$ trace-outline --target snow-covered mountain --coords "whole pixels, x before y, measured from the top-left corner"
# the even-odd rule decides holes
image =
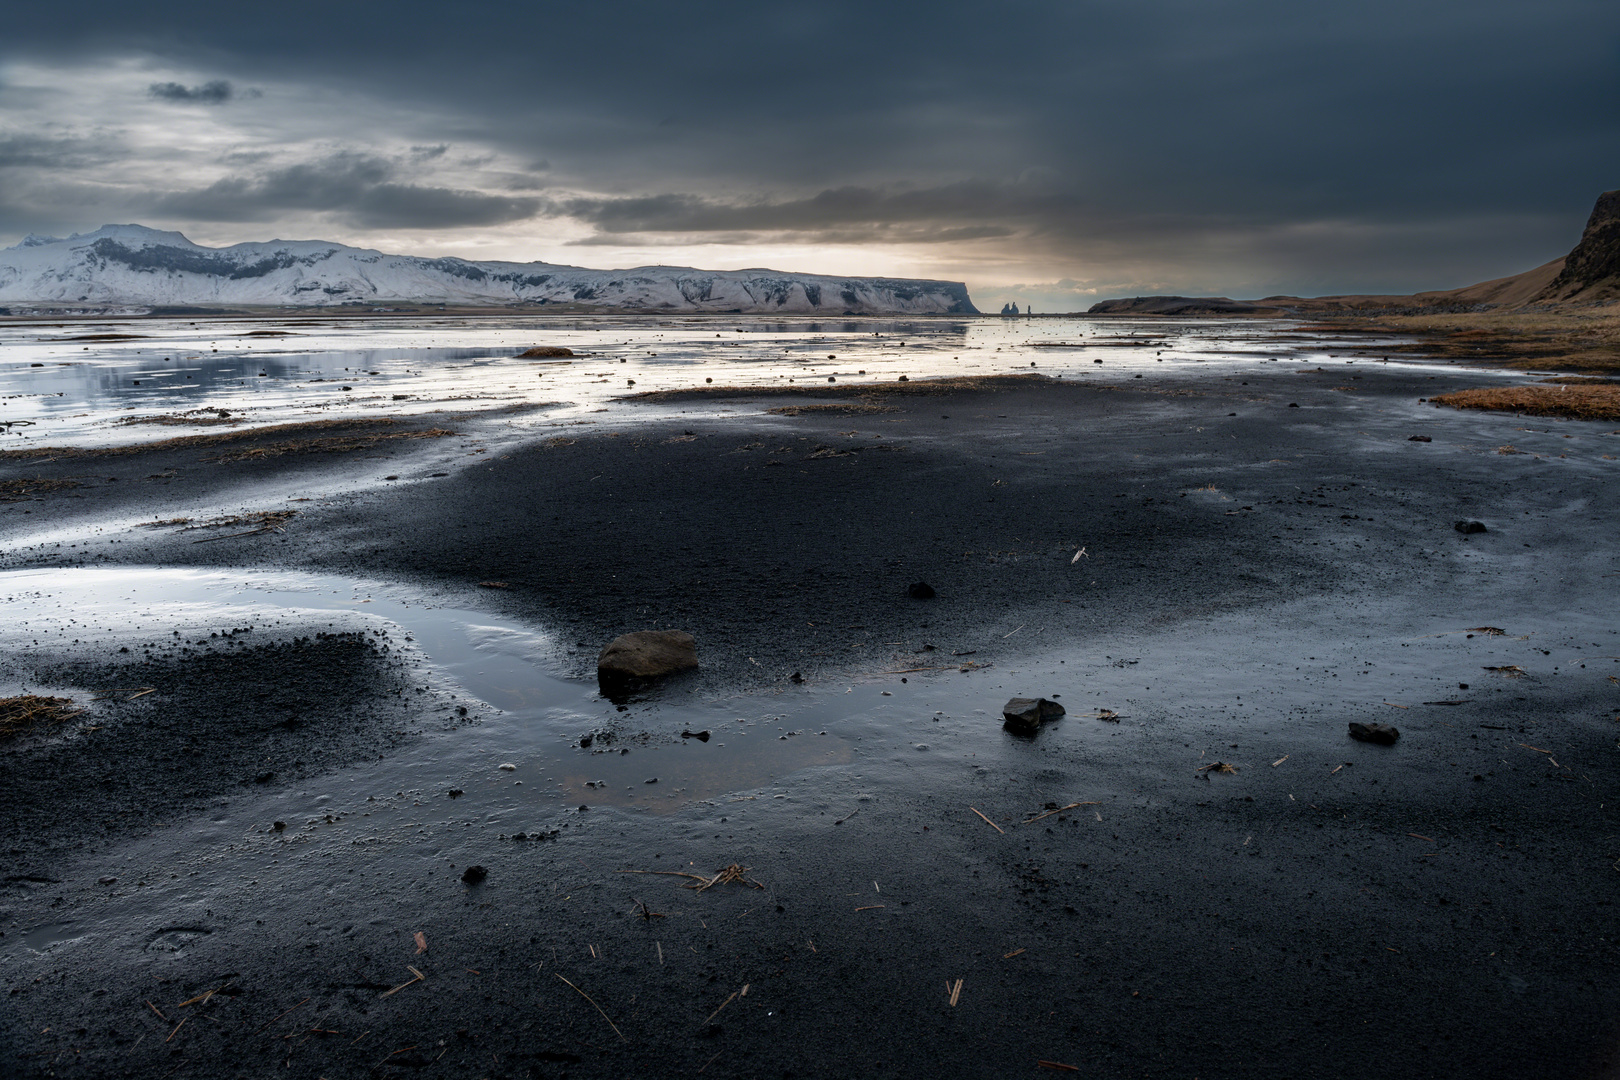
[[[180,233],[130,225],[114,225],[64,239],[31,235],[16,246],[0,250],[0,304],[30,306],[207,306],[211,305],[322,306],[400,302],[482,305],[583,305],[611,310],[807,314],[977,313],[962,283],[929,280],[833,277],[762,270],[714,271],[658,266],[619,270],[597,270],[540,263],[479,262],[394,255],[322,241],[275,241],[211,248],[192,243]]]

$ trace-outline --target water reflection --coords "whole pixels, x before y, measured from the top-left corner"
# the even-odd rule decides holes
[[[408,414],[499,405],[555,403],[564,414],[623,409],[615,400],[628,393],[717,385],[866,384],[898,379],[1036,371],[1052,376],[1104,381],[1151,372],[1158,378],[1203,378],[1259,362],[1366,362],[1384,339],[1347,341],[1281,320],[921,318],[828,320],[752,317],[522,317],[347,319],[327,316],[319,320],[127,320],[63,326],[0,324],[0,424],[9,424],[5,446],[128,443],[151,417],[181,417],[166,435],[209,410],[216,429],[224,408],[226,426],[327,417]],[[570,348],[572,358],[523,359],[518,354],[537,344]]]

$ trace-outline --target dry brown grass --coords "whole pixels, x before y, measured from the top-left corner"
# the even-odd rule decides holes
[[[1382,353],[1434,356],[1526,370],[1551,368],[1602,374],[1620,374],[1620,304],[1608,306],[1544,312],[1491,312],[1378,317],[1376,327],[1399,333],[1411,333],[1423,339],[1413,345],[1376,349]],[[1353,329],[1355,324],[1349,321],[1339,329]]]
[[[1431,398],[1433,402],[1463,409],[1474,409],[1603,421],[1620,420],[1620,385],[1602,383],[1566,384],[1556,386],[1536,385],[1468,389]]]
[[[59,458],[91,458],[126,455],[138,453],[214,447],[233,442],[244,443],[271,435],[303,435],[311,432],[336,429],[356,429],[366,431],[393,426],[399,422],[393,418],[370,418],[366,419],[337,419],[291,423],[217,434],[183,436],[149,442],[109,447],[34,447],[0,452],[0,460]],[[262,457],[297,451],[323,451],[364,449],[384,439],[438,437],[457,433],[435,427],[427,431],[418,430],[319,438],[294,439],[271,445],[274,449],[244,447],[240,453],[233,451],[214,460],[236,460],[241,457]]]
[[[54,479],[14,479],[0,481],[0,503],[28,501],[36,498],[37,494],[74,488],[81,486],[78,481],[70,478]]]
[[[11,738],[34,727],[59,723],[83,711],[71,708],[72,699],[30,695],[0,698],[0,739]]]

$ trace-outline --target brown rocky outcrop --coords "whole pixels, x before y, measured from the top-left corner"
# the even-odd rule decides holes
[[[1620,299],[1620,188],[1600,194],[1578,245],[1565,257],[1563,269],[1544,290],[1533,299],[1533,303],[1585,302],[1594,303]]]

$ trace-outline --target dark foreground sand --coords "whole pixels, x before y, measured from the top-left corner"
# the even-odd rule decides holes
[[[871,713],[872,728],[847,765],[807,770],[661,815],[596,806],[534,823],[554,838],[513,842],[499,820],[443,823],[450,796],[435,780],[362,811],[300,815],[283,834],[267,823],[313,786],[496,721],[448,708],[457,690],[410,672],[409,651],[293,627],[221,658],[141,639],[99,657],[56,647],[4,657],[7,685],[160,686],[161,696],[107,707],[94,735],[0,749],[0,1074],[24,1076],[882,1077],[1046,1075],[1050,1061],[1095,1077],[1570,1077],[1611,1075],[1620,1023],[1614,898],[1620,886],[1620,707],[1614,425],[1435,410],[1417,399],[1474,383],[1389,367],[1304,375],[1273,365],[1186,395],[1144,380],[1112,389],[1023,381],[1001,390],[869,399],[896,411],[768,416],[769,398],[649,403],[661,421],[576,428],[563,440],[510,438],[494,419],[457,425],[490,448],[476,457],[454,438],[403,441],[384,458],[324,453],[206,462],[196,450],[0,463],[0,478],[75,479],[80,484],[0,507],[4,568],[120,564],[299,568],[405,582],[560,634],[559,665],[584,677],[601,642],[629,628],[680,627],[698,636],[705,667],[659,697],[601,717],[626,743],[676,739],[691,699],[737,715]],[[204,505],[264,505],[349,472],[401,476],[362,495],[304,503],[284,531],[201,545],[182,532],[125,527]],[[1072,714],[1026,741],[1002,733],[996,712],[1012,693],[1061,694]],[[738,862],[758,884],[685,891],[686,878],[618,873],[654,869],[710,874]],[[1398,724],[1395,748],[1350,742],[1351,720]],[[21,543],[43,514],[77,538]],[[939,591],[929,602],[906,596],[920,578]],[[489,870],[480,886],[458,880],[469,863]]]

